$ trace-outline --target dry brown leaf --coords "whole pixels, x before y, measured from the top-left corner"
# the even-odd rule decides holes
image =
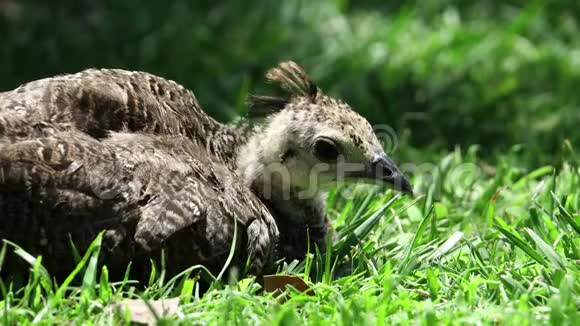
[[[302,278],[292,275],[264,275],[264,291],[269,292],[276,292],[281,293],[286,290],[289,285],[293,287],[299,291],[311,296],[315,294],[313,290],[309,288]]]

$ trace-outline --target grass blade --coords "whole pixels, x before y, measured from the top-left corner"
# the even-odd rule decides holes
[[[535,260],[544,266],[549,267],[548,262],[536,251],[523,240],[516,231],[510,228],[504,221],[497,217],[496,216],[495,221],[496,222],[495,226],[512,244],[518,247]]]
[[[579,236],[580,234],[580,225],[577,224],[573,216],[566,210],[556,196],[552,190],[551,192],[550,192],[554,202],[555,202],[558,207],[561,214],[564,218],[564,219],[575,231]]]
[[[564,270],[566,269],[566,265],[563,259],[544,241],[532,230],[528,228],[523,229],[529,234],[532,239],[536,244],[540,251],[542,251],[547,258],[552,262],[555,268],[559,268]]]

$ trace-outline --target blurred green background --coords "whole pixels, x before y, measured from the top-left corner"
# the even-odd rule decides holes
[[[516,144],[522,144],[531,164],[554,161],[566,138],[576,145],[580,139],[580,26],[580,2],[568,0],[518,1],[407,1],[355,0],[283,1],[249,0],[224,1],[152,0],[0,0],[0,90],[9,90],[26,81],[63,73],[76,72],[89,67],[109,67],[148,71],[176,81],[193,90],[205,110],[221,121],[227,121],[245,112],[244,99],[248,92],[264,90],[263,73],[281,60],[293,59],[303,65],[326,92],[341,97],[375,124],[388,124],[397,131],[405,148],[445,150],[479,143],[485,155],[506,151]]]

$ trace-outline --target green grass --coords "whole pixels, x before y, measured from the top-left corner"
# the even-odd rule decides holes
[[[118,313],[112,306],[126,298],[158,299],[181,296],[180,314],[162,322],[191,324],[328,324],[345,325],[356,324],[387,325],[396,323],[434,325],[443,324],[534,324],[573,325],[580,317],[580,226],[580,170],[573,156],[557,167],[547,166],[528,171],[517,166],[518,154],[509,153],[499,158],[494,166],[487,165],[478,159],[473,148],[463,153],[458,150],[447,155],[413,178],[422,195],[413,200],[364,186],[346,187],[329,193],[328,203],[340,240],[329,255],[309,255],[305,261],[279,267],[281,271],[299,275],[307,280],[315,293],[313,297],[290,290],[286,302],[260,291],[260,285],[252,278],[215,282],[205,295],[200,295],[196,281],[203,268],[195,266],[174,279],[167,279],[161,268],[154,271],[146,291],[138,291],[131,280],[109,280],[105,266],[100,271],[96,261],[100,246],[100,237],[96,239],[68,280],[61,284],[55,283],[37,260],[16,248],[17,253],[30,262],[32,272],[27,285],[20,289],[1,283],[0,321],[4,324],[87,322],[94,324],[115,324],[128,322],[128,316]],[[0,255],[17,247],[5,242]]]

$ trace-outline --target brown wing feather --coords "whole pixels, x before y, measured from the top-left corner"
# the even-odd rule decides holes
[[[172,81],[143,72],[133,72],[115,69],[90,69],[79,73],[37,80],[23,85],[12,91],[0,93],[0,144],[14,142],[25,139],[32,139],[64,131],[77,130],[84,132],[98,139],[103,138],[111,131],[166,135],[183,135],[204,148],[207,153],[227,164],[230,169],[234,169],[233,157],[238,143],[244,142],[247,136],[247,128],[230,128],[219,123],[206,114],[191,91]]]
[[[95,137],[103,137],[108,130],[119,131],[139,131],[148,133],[174,135],[178,134],[203,138],[210,132],[220,127],[218,123],[202,111],[193,93],[176,83],[144,72],[133,72],[115,69],[91,69],[78,73],[37,80],[23,85],[12,91],[0,93],[0,136],[28,135],[30,127],[40,122],[72,126]]]
[[[252,270],[258,274],[270,255],[278,234],[274,220],[262,203],[224,166],[200,154],[200,147],[181,137],[161,137],[116,133],[101,141],[78,132],[64,132],[49,136],[0,146],[0,210],[20,208],[2,216],[0,236],[17,242],[33,253],[46,255],[50,269],[69,271],[72,263],[68,241],[69,234],[82,250],[99,231],[106,230],[105,241],[113,260],[125,263],[139,254],[153,255],[164,247],[171,248],[173,261],[167,261],[176,270],[200,263],[220,268],[232,243],[234,223],[239,223],[241,236],[238,240],[238,257],[252,256]]]

